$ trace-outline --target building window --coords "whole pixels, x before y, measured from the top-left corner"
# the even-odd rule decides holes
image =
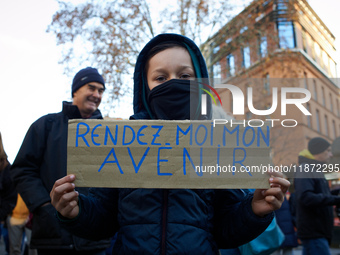
[[[307,42],[306,33],[307,33],[305,29],[303,27],[302,32],[302,39],[303,49],[307,54]]]
[[[308,89],[308,85],[307,74],[308,73],[304,72],[304,85],[305,89],[309,90]]]
[[[323,62],[324,53],[322,49],[320,49],[320,66],[324,69],[325,69],[324,60]]]
[[[319,132],[321,132],[320,123],[320,117],[319,110],[316,110],[316,116],[317,130]]]
[[[330,100],[330,109],[332,113],[333,111],[333,107],[332,94],[331,93],[329,94]]]
[[[318,43],[314,41],[314,45],[315,59],[313,59],[317,62],[319,61],[321,53],[321,49]]]
[[[295,36],[294,27],[293,22],[289,21],[281,21],[277,23],[277,27],[279,36],[279,47],[285,49],[289,49],[294,48],[296,47]]]
[[[221,66],[219,61],[217,62],[213,65],[213,77],[216,78],[221,78]]]
[[[325,100],[325,96],[324,87],[322,87],[322,101],[324,107],[326,103]]]
[[[265,110],[269,110],[271,107],[272,106],[267,104],[265,107]],[[267,119],[271,119],[271,116],[270,115],[266,115],[265,118]]]
[[[311,42],[312,56],[313,60],[316,61],[316,56],[315,47],[315,43],[313,39]]]
[[[260,58],[264,58],[267,54],[267,37],[265,36],[263,36],[258,38],[258,48],[259,52],[258,53]]]
[[[231,54],[229,54],[226,59],[227,63],[227,77],[234,76],[235,74],[235,60],[233,55]]]
[[[326,136],[329,136],[328,123],[328,118],[326,114],[325,117],[325,132]]]
[[[339,104],[339,100],[335,101],[337,102],[337,114],[340,118],[340,111]]]
[[[310,129],[312,127],[311,122],[311,116],[309,115],[307,115],[307,124]],[[307,109],[310,113],[310,105],[311,104],[307,103]]]
[[[286,14],[288,9],[288,1],[286,0],[277,0],[277,13],[280,14]]]
[[[332,78],[336,78],[336,66],[335,62],[331,59],[329,59],[329,65],[330,73]]]
[[[242,67],[246,68],[250,67],[251,62],[250,57],[250,48],[248,47],[243,48],[241,50],[243,59],[242,60]]]
[[[335,139],[337,137],[336,132],[336,125],[334,120],[332,121],[333,127],[333,138]]]
[[[317,88],[315,79],[313,79],[313,84],[314,94],[314,98],[316,102],[318,100],[317,93]]]
[[[264,90],[268,96],[269,94],[270,96],[270,78],[269,73],[267,73],[264,79]]]
[[[329,65],[329,58],[326,52],[322,50],[322,60],[323,64],[322,62],[323,68],[327,71],[328,71]]]

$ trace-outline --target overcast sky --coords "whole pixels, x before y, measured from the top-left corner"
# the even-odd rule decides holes
[[[51,20],[52,16],[58,8],[58,3],[54,0],[1,0],[0,5],[0,73],[1,81],[0,104],[0,131],[2,135],[4,146],[10,161],[12,163],[27,131],[32,122],[46,114],[60,111],[62,101],[71,99],[70,94],[71,79],[63,74],[63,67],[58,62],[60,53],[52,34],[47,34],[46,29]],[[309,0],[309,3],[335,36],[340,38],[339,14],[340,0]],[[128,105],[123,111],[117,111],[114,116],[126,118],[132,113],[132,105]],[[336,62],[340,65],[339,54],[337,54]],[[338,41],[336,47],[340,50]]]

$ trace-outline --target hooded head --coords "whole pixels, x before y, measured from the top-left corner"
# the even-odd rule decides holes
[[[211,119],[211,102],[209,96],[207,102],[207,115],[201,115],[201,94],[206,92],[202,88],[204,82],[196,82],[204,78],[205,83],[208,79],[208,73],[205,61],[199,49],[193,41],[186,37],[175,34],[160,34],[147,43],[137,58],[134,75],[134,115],[130,117],[133,119]],[[183,76],[180,71],[175,78],[163,74],[158,76],[151,77],[152,69],[163,73],[163,67],[176,70],[177,66],[174,67],[174,64],[184,69]]]

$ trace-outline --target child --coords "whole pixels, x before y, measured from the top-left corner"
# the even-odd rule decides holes
[[[74,189],[75,175],[69,175],[56,181],[51,193],[52,204],[56,207],[61,222],[70,231],[83,237],[98,239],[112,236],[118,231],[117,240],[113,249],[113,254],[219,254],[218,248],[236,247],[251,240],[264,231],[273,218],[273,211],[280,207],[290,182],[282,178],[280,173],[274,173],[269,181],[272,188],[265,190],[256,190],[254,195],[248,195],[241,190],[138,189],[92,189],[91,194],[87,197],[78,194]],[[190,119],[190,113],[197,119],[205,119],[195,108],[200,108],[199,103],[190,108],[190,80],[208,77],[206,65],[199,49],[191,40],[183,36],[174,34],[161,34],[150,41],[141,52],[137,60],[134,76],[134,114],[130,119]]]

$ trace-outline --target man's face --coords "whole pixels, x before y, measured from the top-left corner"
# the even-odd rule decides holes
[[[102,97],[104,90],[105,90],[103,85],[97,82],[91,82],[87,84],[78,89],[73,95],[73,105],[77,106],[83,118],[87,118],[91,117],[94,112],[99,106],[101,102]]]
[[[333,155],[331,151],[331,146],[329,146],[329,148],[323,152],[319,154],[315,155],[314,156],[315,159],[321,162],[326,162],[324,163],[328,162]]]

